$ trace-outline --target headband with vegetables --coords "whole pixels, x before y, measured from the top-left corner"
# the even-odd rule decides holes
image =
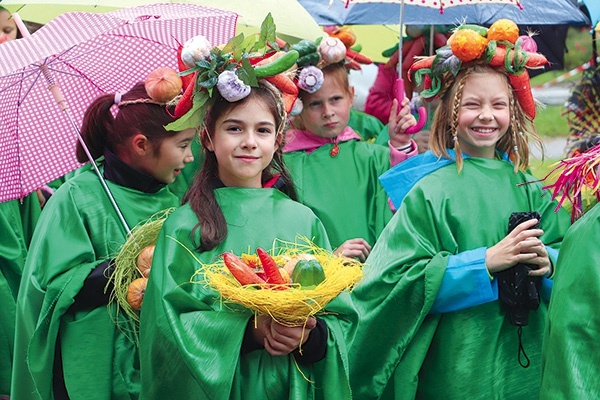
[[[350,48],[355,42],[355,36],[346,28],[341,27],[331,31],[330,37],[319,38],[315,41],[304,39],[297,43],[290,46],[291,50],[298,51],[299,57],[296,63],[297,69],[295,83],[299,89],[311,93],[315,93],[322,85],[324,81],[324,76],[321,69],[331,64],[343,63],[348,69],[360,69],[360,64],[368,64],[373,63],[371,59],[361,54],[356,50]],[[291,115],[297,115],[301,113],[303,106],[299,97],[294,105]]]
[[[246,38],[243,33],[231,39],[223,47],[213,47],[203,35],[195,36],[184,43],[178,50],[178,64],[183,82],[184,92],[175,109],[176,121],[166,126],[169,130],[179,130],[202,126],[208,109],[213,105],[215,100],[214,92],[215,88],[223,98],[230,102],[236,102],[249,95],[252,87],[259,87],[259,79],[268,82],[267,87],[272,86],[276,97],[280,97],[285,109],[283,113],[290,111],[299,91],[291,78],[299,55],[295,50],[286,51],[282,49],[284,44],[275,37],[275,25],[269,12],[261,26],[260,33]]]
[[[441,97],[449,87],[448,83],[454,79],[465,63],[483,63],[496,68],[505,70],[515,93],[515,97],[528,117],[533,120],[536,113],[535,102],[532,95],[529,76],[526,68],[543,68],[549,61],[541,54],[536,52],[537,46],[534,40],[529,36],[519,36],[519,28],[512,20],[502,19],[492,24],[489,29],[476,25],[460,25],[448,39],[447,45],[437,49],[436,54],[432,56],[422,58],[412,64],[408,75],[415,72],[417,83],[423,82],[424,86],[421,96],[426,99]]]

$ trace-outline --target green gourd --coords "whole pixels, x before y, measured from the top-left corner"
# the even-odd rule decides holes
[[[314,289],[319,284],[325,280],[325,275],[322,265],[316,260],[300,260],[294,267],[292,274],[292,282],[300,284],[302,289]]]
[[[291,49],[298,51],[300,57],[316,52],[317,52],[317,45],[312,41],[305,39],[295,44],[291,45]]]

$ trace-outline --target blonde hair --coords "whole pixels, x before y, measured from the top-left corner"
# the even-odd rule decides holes
[[[515,97],[514,90],[511,86],[506,72],[481,64],[473,64],[461,70],[455,79],[444,79],[445,87],[440,91],[442,95],[440,104],[435,113],[431,131],[430,148],[435,155],[450,158],[447,150],[453,148],[456,153],[456,161],[458,172],[462,172],[463,162],[463,156],[457,136],[457,129],[463,90],[466,80],[472,75],[490,73],[500,75],[509,89],[509,101],[510,125],[506,133],[496,144],[496,150],[502,153],[507,153],[515,166],[515,174],[519,169],[525,171],[529,166],[529,148],[528,141],[533,140],[541,146],[541,141],[535,129],[533,122],[525,113]]]

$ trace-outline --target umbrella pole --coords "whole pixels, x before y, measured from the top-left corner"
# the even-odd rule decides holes
[[[402,61],[403,31],[404,9],[404,0],[402,0],[401,2],[399,28],[399,37],[398,60],[397,70],[398,76],[395,85],[395,96],[398,102],[399,108],[402,101],[405,97],[405,92],[404,83],[402,75]],[[423,107],[419,107],[418,114],[417,124],[406,129],[405,133],[411,135],[418,132],[425,126],[427,119],[427,110]]]
[[[87,156],[93,168],[100,180],[102,186],[115,210],[120,221],[125,229],[128,236],[131,235],[131,231],[107,184],[82,137],[79,129],[68,110],[67,106],[59,86],[55,82],[50,72],[45,65],[41,65],[40,69],[46,80],[49,89],[60,108],[65,114],[76,132],[78,140]],[[31,35],[16,11],[12,16],[24,38]]]

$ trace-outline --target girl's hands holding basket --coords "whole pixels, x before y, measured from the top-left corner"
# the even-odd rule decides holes
[[[315,328],[317,322],[314,317],[309,317],[305,325],[291,327],[280,324],[267,315],[260,315],[256,317],[256,323],[257,327],[254,331],[254,337],[259,344],[263,345],[268,352],[273,356],[282,356],[287,355],[295,350],[302,344],[308,340],[311,330]]]

